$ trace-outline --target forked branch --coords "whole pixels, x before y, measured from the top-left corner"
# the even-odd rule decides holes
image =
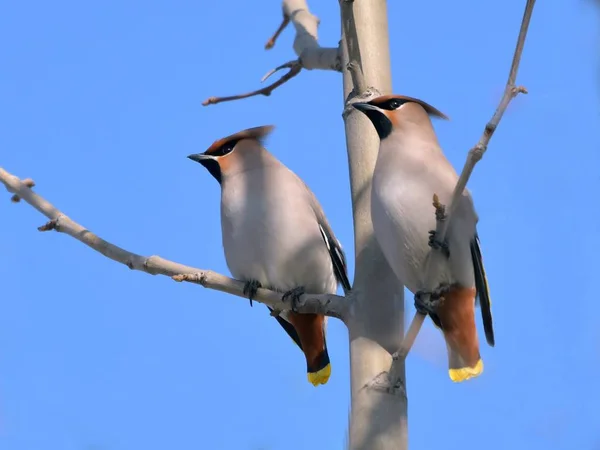
[[[294,25],[296,33],[293,46],[298,59],[284,64],[271,71],[267,76],[263,77],[263,81],[271,74],[286,67],[290,70],[278,80],[272,84],[263,88],[242,94],[218,97],[214,96],[210,97],[203,102],[203,106],[247,98],[259,95],[269,96],[277,88],[296,76],[303,69],[311,70],[315,69],[341,71],[340,52],[338,47],[332,48],[321,47],[318,43],[318,35],[317,30],[319,22],[318,18],[310,13],[306,0],[284,0],[282,4],[283,20],[273,36],[267,42],[264,49],[268,50],[273,47],[278,37],[290,22]]]
[[[51,220],[38,228],[39,232],[53,230],[64,233],[85,244],[103,255],[128,267],[133,270],[137,270],[154,275],[164,275],[172,278],[176,281],[185,281],[201,285],[208,288],[246,298],[243,292],[244,283],[212,271],[199,269],[181,264],[155,256],[143,256],[128,251],[108,242],[85,228],[71,219],[39,195],[33,192],[30,187],[34,185],[31,179],[21,180],[0,167],[0,180],[9,192],[14,194],[13,198],[22,199]],[[341,319],[345,318],[347,305],[346,298],[335,295],[319,295],[303,294],[295,305],[295,311],[302,313],[318,313]],[[291,309],[290,300],[282,301],[282,294],[268,289],[259,288],[254,299],[269,306],[277,311]]]
[[[247,98],[259,95],[269,96],[276,88],[282,85],[297,75],[302,69],[302,65],[299,59],[285,63],[270,71],[261,79],[262,83],[274,73],[285,68],[290,70],[277,81],[263,88],[253,91],[247,93],[223,97],[210,97],[202,103],[203,106]]]
[[[469,151],[468,156],[454,191],[449,205],[441,205],[434,195],[434,204],[436,216],[436,239],[443,242],[453,213],[454,208],[463,192],[475,166],[481,159],[487,148],[489,142],[511,100],[520,93],[528,93],[524,87],[515,85],[519,65],[534,5],[536,0],[527,0],[526,6],[517,43],[504,93],[499,105],[492,118],[486,125],[483,133],[478,143]],[[396,360],[405,358],[409,352],[424,321],[425,315],[417,312],[401,345],[399,351],[394,354],[394,363],[390,372],[390,379],[395,380],[394,368]],[[432,248],[432,255],[427,261],[426,270],[426,279],[423,291],[429,292],[436,287],[435,282],[440,259],[444,257],[440,249]],[[423,295],[423,299],[426,304],[429,300],[429,296]],[[445,214],[440,213],[444,209]]]

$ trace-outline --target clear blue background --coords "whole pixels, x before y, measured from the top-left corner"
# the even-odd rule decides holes
[[[116,1],[35,1],[6,2],[0,15],[0,165],[17,176],[35,178],[38,192],[75,220],[114,243],[141,254],[156,255],[228,274],[221,248],[218,185],[203,168],[185,156],[205,149],[217,138],[248,127],[272,123],[277,126],[266,147],[308,182],[319,198],[347,252],[353,274],[353,240],[342,108],[341,75],[333,72],[307,71],[271,95],[202,108],[205,97],[239,93],[259,87],[262,74],[292,58],[293,29],[286,29],[273,51],[262,47],[281,19],[280,2]],[[334,372],[328,385],[316,388],[306,382],[303,356],[262,306],[196,286],[129,270],[62,234],[36,231],[46,220],[26,204],[11,204],[6,194],[0,206],[0,448],[8,450],[243,449],[343,449],[349,402],[347,332],[341,323],[331,320],[328,337]],[[442,338],[428,322],[407,362],[411,448],[562,449],[600,449],[600,340],[598,295],[600,114],[597,7],[589,0],[537,2],[518,79],[531,93],[513,101],[469,185],[481,217],[479,228],[492,291],[497,348],[481,347],[486,367],[483,377],[457,386],[449,381]],[[394,1],[388,4],[394,91],[427,100],[453,119],[435,124],[447,156],[458,169],[496,107],[506,81],[525,1],[499,2]],[[340,35],[338,2],[311,2],[312,12],[321,18],[320,44],[336,46]]]

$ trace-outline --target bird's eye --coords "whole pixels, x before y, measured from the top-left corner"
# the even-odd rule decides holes
[[[229,141],[220,147],[217,151],[212,154],[215,156],[224,156],[232,152],[234,148],[237,143],[237,141]]]
[[[396,99],[392,99],[389,104],[391,108],[392,109],[396,109],[400,107],[401,105],[400,101]]]

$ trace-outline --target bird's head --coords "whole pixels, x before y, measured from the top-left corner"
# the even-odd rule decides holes
[[[400,128],[402,123],[407,122],[414,122],[418,123],[424,120],[430,123],[429,116],[439,117],[443,119],[450,120],[447,116],[429,104],[421,100],[407,96],[397,95],[384,95],[373,99],[368,102],[357,102],[352,104],[353,107],[366,115],[372,123],[378,133],[380,140],[384,140],[396,129]]]
[[[246,129],[215,141],[204,153],[192,154],[187,157],[203,165],[220,184],[223,176],[242,167],[245,160],[251,159],[254,153],[258,154],[262,149],[261,143],[264,139],[275,127],[271,125],[265,125]]]

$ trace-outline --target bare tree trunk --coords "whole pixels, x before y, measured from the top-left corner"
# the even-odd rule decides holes
[[[404,310],[403,288],[389,267],[374,237],[370,213],[371,180],[379,146],[379,138],[367,119],[352,108],[349,103],[382,94],[392,93],[386,0],[377,0],[356,2],[341,0],[342,39],[345,111],[344,115],[354,218],[356,264],[353,288],[355,297],[347,322],[350,337],[351,391],[352,396],[348,446],[352,450],[398,450],[407,448],[407,402],[403,362],[401,368],[401,384],[396,387],[390,386],[387,373],[391,365],[393,352],[397,350],[403,336]]]

